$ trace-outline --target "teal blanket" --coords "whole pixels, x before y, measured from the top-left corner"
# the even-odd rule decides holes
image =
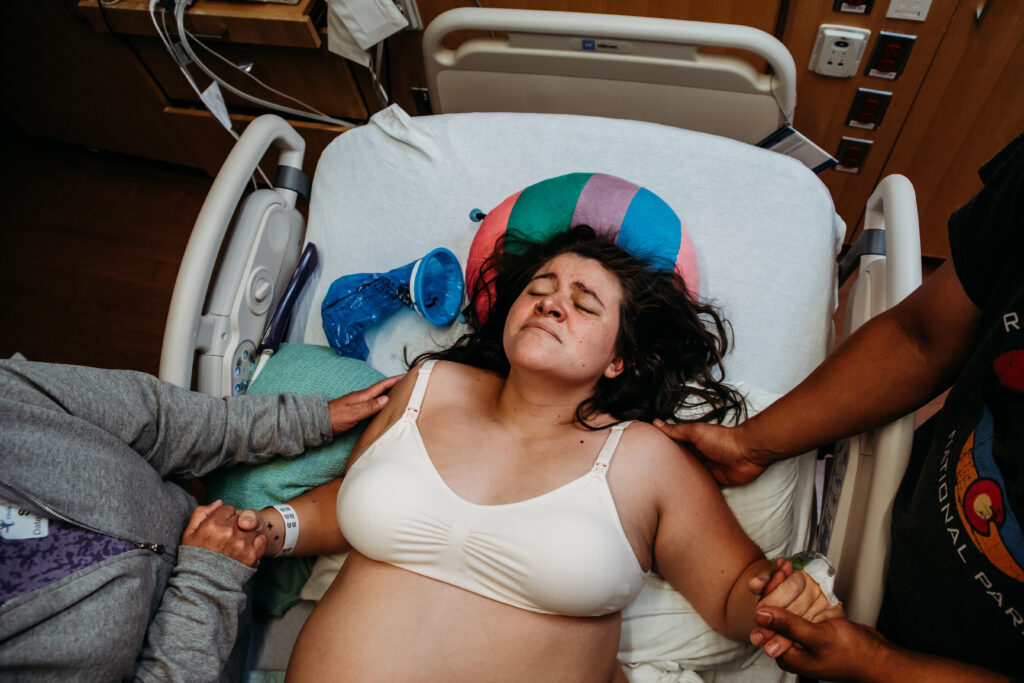
[[[285,502],[316,486],[342,476],[350,452],[365,425],[337,436],[332,443],[312,449],[294,459],[279,457],[258,466],[241,465],[214,473],[206,478],[208,501],[219,499],[238,508],[260,508]],[[293,393],[298,395],[320,393],[331,399],[366,387],[385,377],[363,361],[339,356],[329,347],[301,344],[282,344],[247,390],[251,394]],[[257,574],[254,595],[256,604],[272,615],[279,616],[298,600],[298,594],[310,574],[314,558],[287,558],[263,561]]]

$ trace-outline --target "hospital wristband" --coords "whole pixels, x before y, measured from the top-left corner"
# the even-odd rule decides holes
[[[841,603],[835,594],[834,589],[836,570],[827,557],[819,553],[804,552],[796,555],[783,558],[793,563],[794,569],[803,571],[816,582],[832,607]]]
[[[280,557],[290,554],[296,545],[299,533],[299,520],[296,512],[290,505],[286,504],[272,506],[282,515],[284,526],[284,540],[282,548],[275,557]]]

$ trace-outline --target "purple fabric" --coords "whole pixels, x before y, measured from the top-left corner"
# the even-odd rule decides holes
[[[130,542],[82,529],[51,518],[47,537],[37,539],[0,540],[0,605],[19,595],[35,590],[103,560],[131,549],[135,546]]]
[[[616,241],[624,217],[633,199],[640,187],[623,179],[605,174],[595,173],[589,180],[581,191],[572,220],[572,225],[585,224],[611,239]]]

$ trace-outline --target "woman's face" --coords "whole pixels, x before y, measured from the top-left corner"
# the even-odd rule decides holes
[[[597,261],[567,252],[541,266],[513,304],[506,319],[503,336],[504,349],[512,367],[546,371],[572,378],[596,382],[601,376],[614,377],[622,372],[622,364],[617,345],[623,291],[617,277]]]

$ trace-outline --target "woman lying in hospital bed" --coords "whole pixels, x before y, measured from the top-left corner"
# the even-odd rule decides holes
[[[304,626],[292,654],[288,674],[296,680],[564,680],[599,681],[625,680],[617,660],[622,608],[638,594],[648,572],[657,571],[690,600],[713,628],[739,641],[748,637],[759,592],[766,584],[771,564],[741,529],[706,470],[645,421],[673,416],[682,405],[701,404],[717,415],[741,408],[742,398],[715,378],[726,345],[724,324],[713,309],[690,299],[678,274],[651,270],[623,249],[578,227],[539,245],[510,245],[494,256],[497,276],[478,278],[474,302],[493,280],[494,305],[467,309],[473,331],[451,347],[414,366],[355,446],[345,478],[319,487],[290,502],[302,528],[298,536],[286,531],[280,507],[242,515],[241,526],[262,526],[268,537],[268,553],[320,554],[353,548],[339,575]],[[768,600],[817,621],[837,613],[814,582],[799,574],[773,581]]]

